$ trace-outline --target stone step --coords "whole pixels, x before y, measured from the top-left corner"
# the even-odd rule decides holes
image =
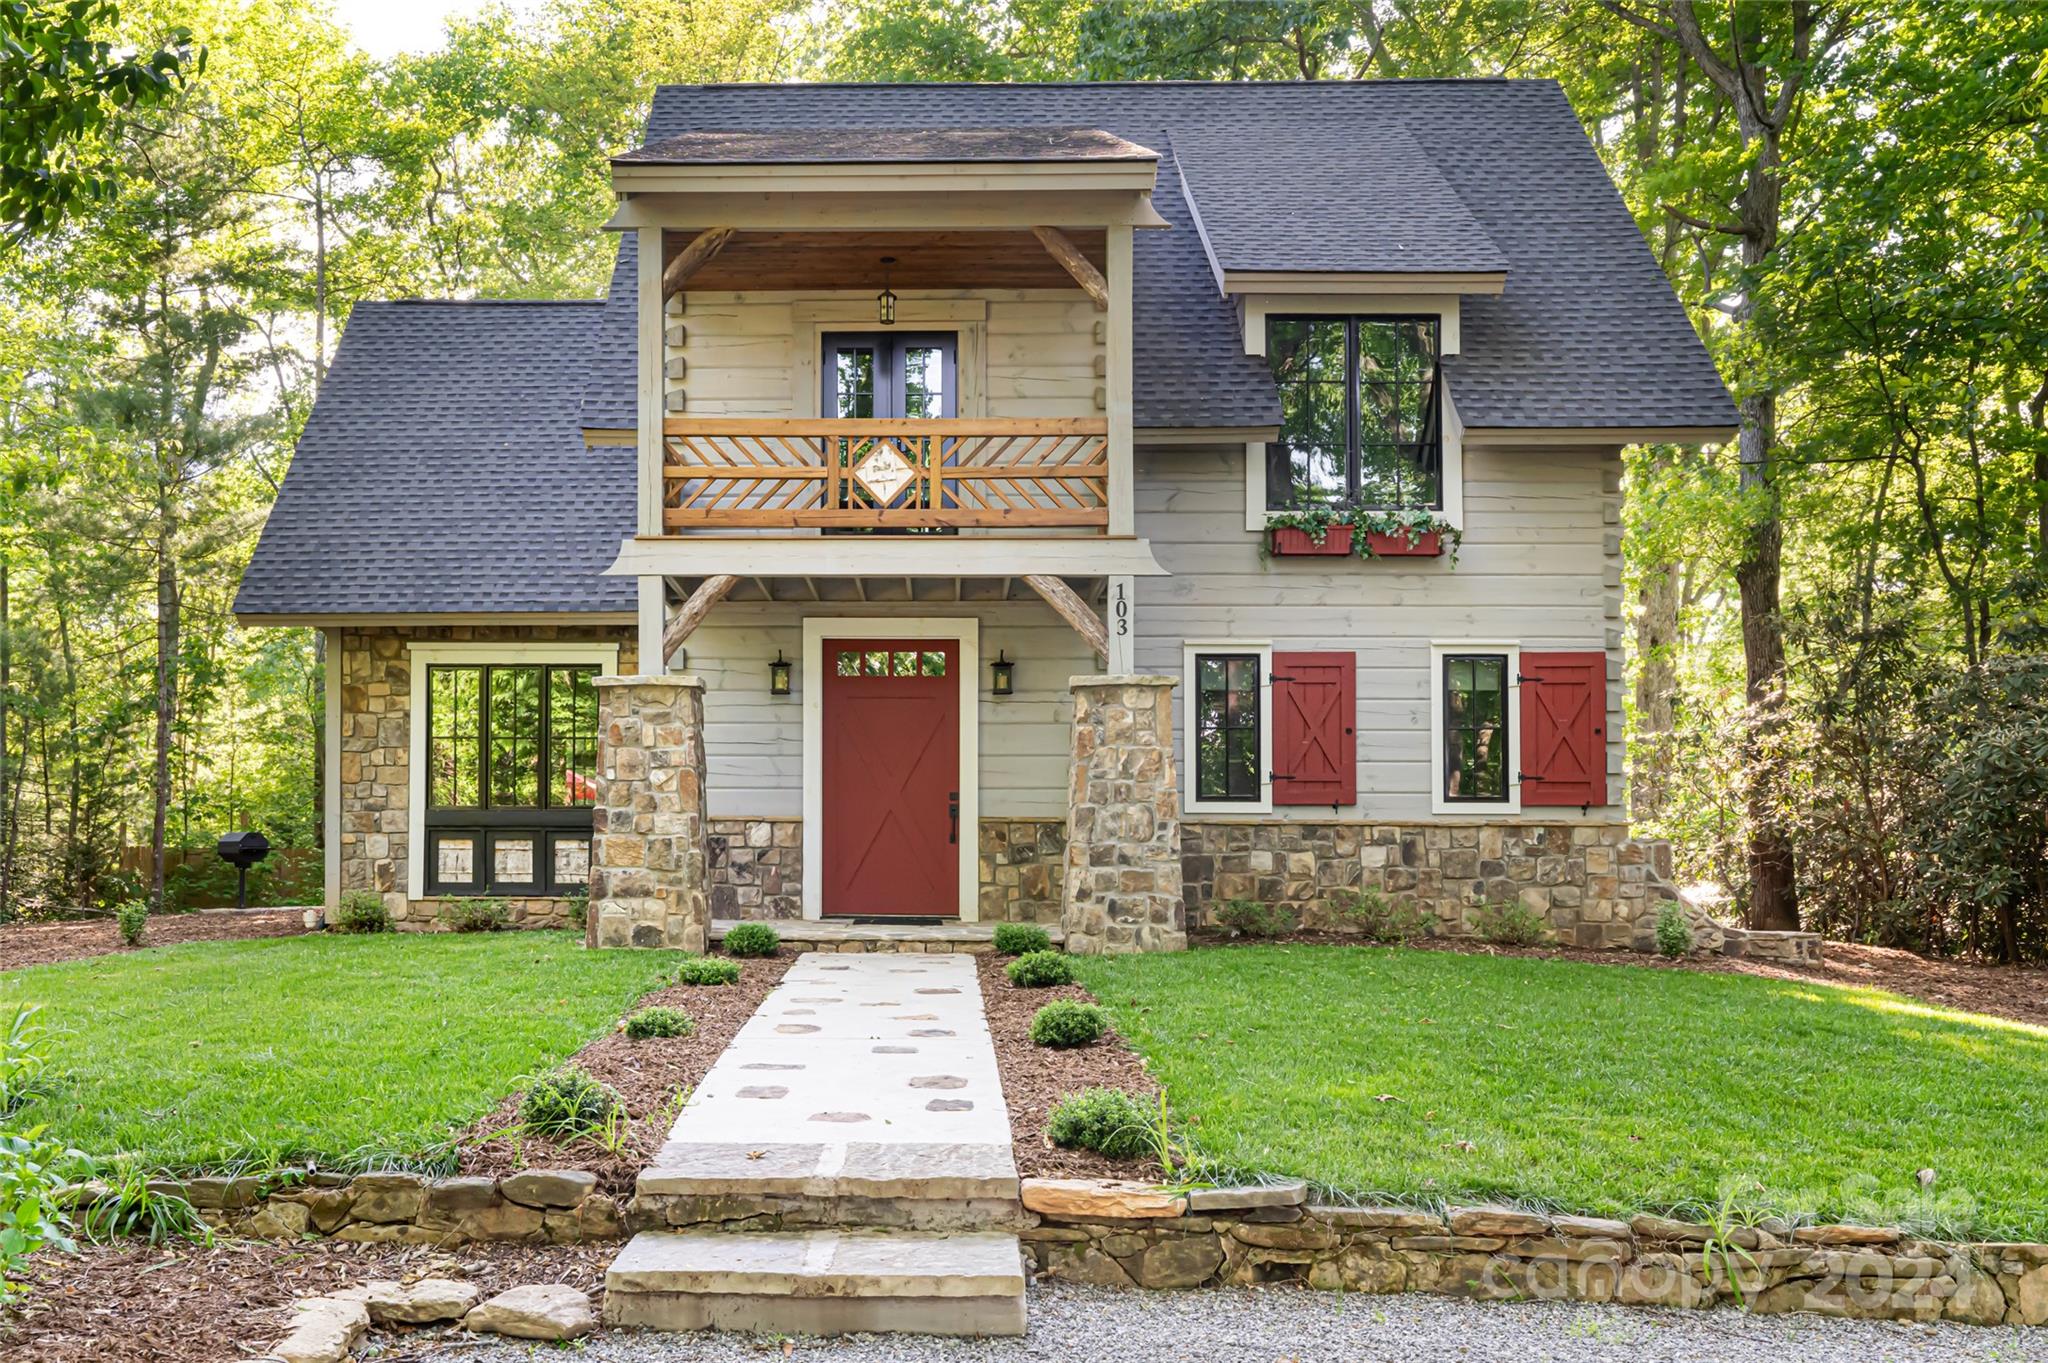
[[[736,1229],[863,1226],[940,1230],[1021,1228],[1024,1223],[1012,1147],[985,1143],[940,1144],[901,1142],[805,1143],[743,1143],[670,1141],[637,1179],[636,1211],[669,1227],[720,1226]]]
[[[949,1234],[866,1229],[736,1233],[713,1231],[643,1232],[635,1236],[607,1271],[604,1313],[607,1324],[669,1330],[717,1329],[779,1334],[836,1334],[891,1331],[934,1335],[1017,1336],[1025,1333],[1024,1274],[1016,1235],[989,1231]]]

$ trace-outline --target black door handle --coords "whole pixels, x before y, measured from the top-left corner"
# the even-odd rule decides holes
[[[957,845],[959,828],[959,791],[949,792],[948,812],[950,823],[949,844]]]

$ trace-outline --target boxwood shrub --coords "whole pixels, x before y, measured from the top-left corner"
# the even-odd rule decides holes
[[[582,1069],[570,1065],[533,1080],[521,1100],[520,1117],[526,1129],[533,1134],[569,1138],[582,1137],[603,1129],[615,1114],[624,1112],[623,1096]]]
[[[743,957],[765,957],[774,955],[779,947],[779,933],[765,923],[741,923],[728,930],[723,939],[723,948],[729,955]]]
[[[1029,1032],[1030,1040],[1036,1045],[1059,1049],[1079,1047],[1097,1041],[1108,1029],[1109,1021],[1107,1012],[1098,1005],[1063,998],[1048,1004],[1038,1010],[1032,1020]]]
[[[392,926],[389,913],[381,894],[372,890],[352,890],[341,896],[332,923],[333,930],[342,933],[377,933],[391,930]]]
[[[1019,956],[1006,967],[1006,973],[1012,985],[1024,987],[1044,987],[1071,984],[1075,978],[1073,966],[1070,958],[1060,953],[1048,950],[1028,952]]]
[[[1153,1149],[1152,1132],[1156,1114],[1123,1090],[1093,1087],[1061,1099],[1050,1116],[1046,1133],[1055,1146],[1091,1150],[1117,1159],[1142,1157]]]
[[[623,1029],[628,1037],[635,1040],[684,1037],[694,1031],[694,1022],[686,1012],[677,1008],[662,1006],[651,1006],[632,1013],[624,1020]]]
[[[1050,935],[1044,928],[1035,924],[1007,922],[997,924],[994,930],[993,943],[996,952],[1003,955],[1016,956],[1035,951],[1049,951],[1052,947]]]
[[[738,961],[715,957],[687,957],[681,962],[677,976],[677,983],[685,985],[715,986],[736,984],[741,977],[741,967]]]

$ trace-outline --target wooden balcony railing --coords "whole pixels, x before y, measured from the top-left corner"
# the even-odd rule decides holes
[[[1109,522],[1107,424],[1102,418],[842,419],[680,418],[664,421],[663,523],[666,529],[769,528],[850,528],[896,529],[1089,527],[1105,531]]]

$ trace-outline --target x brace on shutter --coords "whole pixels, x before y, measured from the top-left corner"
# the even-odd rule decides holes
[[[1269,683],[1295,682],[1301,679],[1270,672],[1268,678]],[[1283,775],[1276,771],[1269,771],[1269,781],[1275,782],[1290,781],[1299,779],[1291,775]]]

